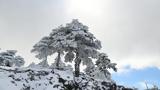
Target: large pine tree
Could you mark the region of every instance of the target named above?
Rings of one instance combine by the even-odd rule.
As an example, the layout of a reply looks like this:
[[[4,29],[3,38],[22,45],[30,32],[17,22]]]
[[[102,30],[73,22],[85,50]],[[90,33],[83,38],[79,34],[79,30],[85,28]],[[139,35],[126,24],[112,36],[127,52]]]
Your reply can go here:
[[[36,44],[34,46],[32,50],[32,52],[33,52],[37,53],[36,57],[40,59],[42,59],[47,60],[47,56],[52,54],[57,53],[57,56],[54,63],[53,64],[54,67],[58,68],[61,66],[63,66],[63,62],[61,60],[61,56],[64,55],[64,52],[65,52],[65,56],[64,56],[65,60],[63,61],[67,62],[71,62],[74,61],[75,63],[75,77],[79,77],[80,69],[80,64],[82,63],[87,66],[87,70],[91,69],[95,67],[93,61],[92,63],[93,58],[98,59],[96,63],[98,67],[100,67],[104,68],[104,66],[109,64],[104,63],[106,65],[101,66],[100,66],[102,62],[102,65],[104,60],[104,62],[107,60],[105,59],[100,59],[99,55],[104,56],[97,51],[101,49],[101,42],[95,38],[93,34],[89,32],[88,27],[79,22],[77,19],[73,19],[73,21],[72,22],[67,24],[64,26],[61,25],[61,26],[55,29],[53,29],[49,36],[43,38]],[[114,64],[110,64],[107,68],[113,68],[115,66]],[[105,67],[104,72],[106,69]],[[113,65],[113,67],[111,66],[112,65]],[[99,62],[101,63],[98,63]]]

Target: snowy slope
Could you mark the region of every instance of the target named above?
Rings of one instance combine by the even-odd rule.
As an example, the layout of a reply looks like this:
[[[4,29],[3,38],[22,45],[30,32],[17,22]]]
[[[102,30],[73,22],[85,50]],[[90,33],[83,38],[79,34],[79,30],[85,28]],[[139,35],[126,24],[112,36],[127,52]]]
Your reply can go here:
[[[81,74],[79,78],[74,78],[73,76],[73,72],[70,70],[66,70],[48,69],[43,69],[37,68],[39,69],[33,68],[19,68],[21,69],[4,67],[1,66],[0,69],[0,90],[37,90],[76,90],[74,89],[78,90],[78,88],[81,90],[98,90],[98,89],[102,90],[106,90],[110,88],[112,86],[113,82],[109,82],[99,81],[92,78],[82,73]],[[106,89],[101,89],[104,88]]]

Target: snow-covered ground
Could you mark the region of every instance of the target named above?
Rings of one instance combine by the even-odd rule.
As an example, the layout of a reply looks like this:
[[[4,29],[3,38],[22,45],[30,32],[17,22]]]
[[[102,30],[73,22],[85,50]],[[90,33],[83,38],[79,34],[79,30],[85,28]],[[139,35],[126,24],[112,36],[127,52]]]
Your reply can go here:
[[[36,69],[24,68],[20,70],[16,70],[16,68],[13,68],[1,67],[0,72],[0,90],[24,90],[22,89],[27,90],[60,90],[62,85],[62,84],[58,82],[58,79],[61,77],[63,77],[63,79],[67,80],[71,80],[73,79],[72,75],[73,76],[71,71],[70,70],[62,71],[58,70],[44,69]],[[6,70],[3,70],[4,69]]]
[[[96,90],[99,88],[107,88],[104,90],[108,90],[106,89],[109,88],[104,85],[102,85],[102,81],[99,81],[92,78],[82,73],[78,79],[73,77],[73,71],[71,70],[61,70],[53,69],[35,68],[21,68],[5,67],[1,66],[0,69],[0,90],[37,90],[75,90],[72,88],[76,88],[80,87],[83,90]],[[110,83],[108,84],[113,84],[111,83]],[[76,80],[76,84],[75,82]]]

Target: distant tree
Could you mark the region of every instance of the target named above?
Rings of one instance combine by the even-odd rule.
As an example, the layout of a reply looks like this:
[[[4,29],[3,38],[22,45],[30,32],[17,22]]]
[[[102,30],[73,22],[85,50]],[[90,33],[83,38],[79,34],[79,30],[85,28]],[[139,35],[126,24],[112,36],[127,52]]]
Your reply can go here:
[[[24,60],[21,56],[16,56],[16,52],[18,51],[14,50],[8,50],[5,52],[0,52],[0,65],[3,66],[8,66],[9,67],[16,66],[20,67],[20,66],[24,65],[25,61]]]

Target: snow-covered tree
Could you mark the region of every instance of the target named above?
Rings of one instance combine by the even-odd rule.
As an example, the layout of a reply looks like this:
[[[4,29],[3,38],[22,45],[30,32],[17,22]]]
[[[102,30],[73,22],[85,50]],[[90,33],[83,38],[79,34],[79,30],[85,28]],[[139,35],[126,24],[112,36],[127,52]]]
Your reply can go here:
[[[25,61],[24,60],[21,56],[16,56],[16,52],[18,51],[15,50],[8,50],[5,52],[1,52],[0,55],[0,65],[5,66],[11,67],[12,66],[16,66],[20,67],[20,66],[24,65]]]
[[[98,40],[89,32],[88,31],[88,27],[79,22],[77,19],[75,19],[70,23],[69,23],[65,26],[61,26],[58,28],[53,30],[50,35],[49,37],[53,38],[52,39],[52,43],[51,45],[58,54],[57,58],[56,59],[56,66],[59,67],[58,65],[60,64],[61,57],[61,53],[63,54],[64,51],[67,52],[65,56],[65,61],[68,62],[72,62],[74,59],[75,63],[75,76],[77,77],[79,76],[80,66],[81,61],[82,61],[84,65],[90,65],[87,63],[92,63],[92,58],[97,58],[99,52],[96,50],[101,48],[101,44],[99,40]]]
[[[98,58],[96,62],[96,66],[93,70],[92,68],[93,71],[89,73],[92,73],[93,77],[100,79],[104,80],[103,79],[111,80],[111,75],[109,71],[107,70],[110,69],[114,69],[112,70],[117,71],[116,64],[117,63],[111,63],[110,59],[108,57],[105,53],[100,53]]]
[[[75,62],[75,77],[79,77],[80,67],[81,62],[85,65],[89,64],[87,63],[92,63],[92,58],[97,58],[98,54],[98,51],[97,50],[101,48],[101,44],[100,41],[95,38],[93,34],[92,34],[88,31],[88,27],[79,22],[77,19],[72,19],[74,20],[70,23],[69,23],[64,27],[63,28],[63,32],[65,32],[65,36],[64,36],[66,41],[65,42],[67,47],[65,48],[67,53],[65,56],[65,61],[69,61],[70,62],[74,60]]]
[[[31,51],[32,53],[36,53],[36,56],[35,57],[39,59],[40,59],[44,60],[38,64],[43,64],[40,66],[44,66],[44,67],[48,66],[47,58],[50,54],[51,56],[53,52],[54,54],[53,50],[54,51],[52,47],[50,46],[51,44],[51,38],[46,36],[42,38],[39,42],[34,45],[32,50]]]

